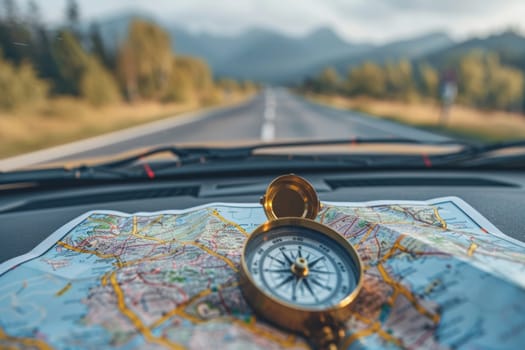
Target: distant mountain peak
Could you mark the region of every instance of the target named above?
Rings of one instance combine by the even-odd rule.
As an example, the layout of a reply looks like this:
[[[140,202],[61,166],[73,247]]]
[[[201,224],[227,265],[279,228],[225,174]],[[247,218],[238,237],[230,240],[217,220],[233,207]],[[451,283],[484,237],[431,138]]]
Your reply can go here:
[[[281,33],[280,33],[274,29],[272,29],[261,27],[252,27],[244,31],[239,35],[237,36],[252,37],[258,37],[277,36],[287,36]]]
[[[331,28],[327,26],[322,26],[317,28],[316,28],[310,32],[308,36],[312,37],[327,38],[339,38],[339,37],[332,28]]]
[[[508,28],[498,33],[491,34],[488,38],[501,38],[520,39],[524,39],[525,35],[517,29],[515,28]]]
[[[452,40],[449,34],[446,31],[442,30],[437,30],[435,31],[434,31],[421,35],[420,38],[442,39]]]
[[[447,47],[442,50],[428,54],[424,59],[428,62],[438,67],[443,67],[454,63],[462,56],[467,54],[475,50],[479,51],[497,53],[504,64],[519,67],[525,71],[525,36],[518,31],[512,29],[508,29],[503,31],[488,34],[484,36],[474,37],[468,39],[457,43],[451,47]]]
[[[452,44],[453,40],[447,32],[438,30],[434,31],[425,33],[415,36],[412,36],[408,38],[402,38],[385,44],[385,46],[397,45],[412,44],[416,44],[433,42]]]
[[[333,29],[327,26],[323,26],[317,28],[312,31],[306,36],[309,40],[314,41],[323,42],[337,43],[342,44],[347,42],[341,38]]]

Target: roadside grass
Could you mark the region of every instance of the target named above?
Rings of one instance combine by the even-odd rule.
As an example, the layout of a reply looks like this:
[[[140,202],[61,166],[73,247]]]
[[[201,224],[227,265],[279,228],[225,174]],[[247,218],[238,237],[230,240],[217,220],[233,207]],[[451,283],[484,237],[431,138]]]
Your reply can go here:
[[[346,98],[347,97],[306,94],[307,98],[319,103],[342,109],[349,109],[365,113],[377,117],[394,121],[438,133],[469,141],[494,142],[525,138],[525,115],[500,111],[485,111],[459,105],[454,105],[451,110],[446,124],[440,124],[440,106],[434,102],[404,102],[374,99],[366,97]]]
[[[199,109],[203,107],[197,100],[190,101],[183,103],[173,103],[165,104],[157,102],[143,102],[131,104],[122,103],[99,108],[90,105],[84,101],[72,98],[62,97],[48,100],[40,106],[32,109],[21,109],[11,112],[0,112],[0,159],[66,143],[146,123]],[[239,103],[250,95],[238,93],[230,96],[217,105],[225,105]]]

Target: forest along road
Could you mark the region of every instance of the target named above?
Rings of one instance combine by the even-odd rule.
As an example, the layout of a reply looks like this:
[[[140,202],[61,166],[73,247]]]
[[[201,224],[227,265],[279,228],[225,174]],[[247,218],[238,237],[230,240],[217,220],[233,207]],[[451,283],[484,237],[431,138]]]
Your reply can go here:
[[[102,157],[141,148],[167,144],[224,142],[249,140],[269,142],[283,140],[305,139],[309,140],[365,138],[390,138],[397,137],[428,141],[446,141],[447,137],[385,120],[372,117],[362,113],[331,108],[310,102],[282,88],[269,88],[248,101],[236,106],[199,113],[186,120],[181,116],[174,117],[172,125],[168,122],[162,127],[151,128],[146,125],[142,127],[134,128],[132,132],[125,135],[110,134],[97,138],[58,147],[52,152],[41,151],[0,161],[0,170],[8,170],[18,163],[15,167],[47,162],[58,162],[83,158]],[[178,117],[185,122],[177,122]]]

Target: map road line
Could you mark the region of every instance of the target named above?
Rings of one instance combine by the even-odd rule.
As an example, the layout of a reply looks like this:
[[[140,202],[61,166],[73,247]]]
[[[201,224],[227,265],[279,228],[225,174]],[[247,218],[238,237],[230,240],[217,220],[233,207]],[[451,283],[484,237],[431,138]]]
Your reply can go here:
[[[110,276],[110,281],[117,298],[118,307],[122,314],[126,316],[130,320],[134,326],[144,337],[148,342],[158,344],[166,347],[172,349],[184,349],[184,347],[170,342],[166,339],[154,336],[149,328],[144,325],[139,317],[126,306],[123,293],[118,283],[115,271]]]
[[[36,347],[37,349],[44,350],[52,350],[52,347],[45,343],[43,340],[30,338],[14,337],[10,336],[5,333],[1,327],[0,328],[0,340],[16,343],[29,347]]]

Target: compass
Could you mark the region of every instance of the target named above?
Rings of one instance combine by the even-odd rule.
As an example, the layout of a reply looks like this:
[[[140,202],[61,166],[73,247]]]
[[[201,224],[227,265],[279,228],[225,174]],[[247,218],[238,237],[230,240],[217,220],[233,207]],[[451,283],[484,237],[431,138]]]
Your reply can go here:
[[[350,316],[352,303],[356,298],[361,287],[363,274],[361,261],[354,247],[341,235],[329,227],[313,220],[320,209],[320,203],[311,184],[301,177],[292,174],[279,177],[270,184],[261,202],[269,219],[254,231],[245,244],[241,261],[241,286],[245,297],[257,314],[271,322],[289,330],[301,333],[307,337],[316,348],[336,348],[344,332],[342,324]]]

